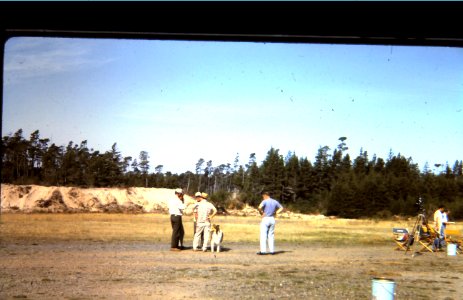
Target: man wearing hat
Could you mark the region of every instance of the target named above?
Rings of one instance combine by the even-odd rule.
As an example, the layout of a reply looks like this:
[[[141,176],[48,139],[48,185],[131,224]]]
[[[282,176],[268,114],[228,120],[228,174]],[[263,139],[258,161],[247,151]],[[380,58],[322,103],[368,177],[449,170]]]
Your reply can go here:
[[[197,209],[197,215],[196,231],[194,236],[193,245],[193,251],[199,251],[198,247],[201,236],[204,232],[204,241],[201,249],[205,252],[207,249],[208,239],[210,232],[211,223],[211,219],[217,214],[217,210],[213,204],[207,201],[208,194],[204,193],[197,192],[195,195],[196,199],[199,201]]]
[[[180,251],[183,247],[184,229],[182,221],[183,209],[184,211],[185,207],[183,196],[184,194],[182,189],[178,188],[175,191],[175,196],[170,199],[168,204],[169,208],[170,218],[172,229],[171,246],[170,251]]]
[[[193,215],[194,235],[196,234],[197,225],[198,213],[198,208],[199,204],[202,199],[202,195],[201,192],[197,192],[196,194],[195,192],[195,197],[196,203],[194,203],[193,211]],[[198,243],[198,247],[201,247],[201,249],[204,242],[204,232],[203,232],[200,237],[200,239]]]

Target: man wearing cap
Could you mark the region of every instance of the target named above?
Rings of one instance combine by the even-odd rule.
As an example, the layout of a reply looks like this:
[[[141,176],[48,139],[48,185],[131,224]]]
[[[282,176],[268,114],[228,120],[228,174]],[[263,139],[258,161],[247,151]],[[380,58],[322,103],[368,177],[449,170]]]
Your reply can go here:
[[[185,207],[183,196],[183,190],[178,187],[175,191],[175,196],[170,199],[168,204],[169,208],[170,218],[172,229],[171,246],[170,251],[179,251],[183,248],[184,228],[182,223],[182,219],[183,211]]]
[[[276,214],[280,213],[283,209],[282,205],[276,200],[271,198],[268,192],[263,192],[262,195],[263,200],[259,205],[258,209],[262,216],[260,228],[260,251],[256,253],[259,255],[263,255],[267,254],[266,249],[268,244],[269,254],[274,254],[274,238],[275,222],[275,218]]]
[[[211,220],[216,214],[217,210],[213,204],[207,201],[208,194],[204,193],[197,192],[195,195],[196,199],[199,201],[197,209],[198,217],[197,215],[196,231],[194,236],[193,245],[193,251],[199,251],[198,246],[201,235],[204,231],[204,241],[201,249],[205,252],[207,250],[208,238],[210,234]]]

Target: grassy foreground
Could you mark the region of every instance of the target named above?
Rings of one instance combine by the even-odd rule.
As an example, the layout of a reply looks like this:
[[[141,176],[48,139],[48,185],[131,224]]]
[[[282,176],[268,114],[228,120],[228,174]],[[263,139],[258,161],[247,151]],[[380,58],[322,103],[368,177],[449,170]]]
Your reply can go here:
[[[92,214],[2,214],[0,221],[0,241],[8,243],[20,240],[37,241],[105,241],[109,242],[122,241],[140,241],[169,243],[171,232],[169,216],[160,214],[110,214],[94,213]],[[276,238],[278,242],[301,243],[319,243],[337,245],[376,244],[383,244],[392,243],[392,227],[406,227],[411,229],[414,223],[413,219],[406,221],[384,221],[333,219],[313,220],[294,220],[277,218],[276,233]],[[220,224],[224,233],[226,242],[246,242],[258,243],[260,217],[217,216],[213,223]],[[193,222],[191,216],[184,216],[183,221],[185,229],[185,245],[191,244],[193,233]],[[452,225],[461,230],[463,226],[459,225]]]

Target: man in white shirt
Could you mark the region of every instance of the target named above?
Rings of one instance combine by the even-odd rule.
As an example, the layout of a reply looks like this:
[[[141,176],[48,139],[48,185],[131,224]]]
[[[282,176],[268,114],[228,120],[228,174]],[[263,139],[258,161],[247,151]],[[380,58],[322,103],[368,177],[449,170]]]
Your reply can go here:
[[[201,235],[204,231],[204,241],[201,249],[205,252],[207,250],[207,246],[209,239],[211,223],[212,218],[217,214],[217,210],[213,204],[207,201],[207,194],[198,192],[194,195],[199,201],[197,209],[197,215],[198,213],[196,224],[196,231],[194,236],[193,245],[193,251],[199,251],[198,246]]]
[[[448,215],[450,212],[450,210],[446,208],[445,208],[443,213],[442,214],[442,224],[443,230],[442,228],[443,235],[444,240],[445,238],[445,230],[447,226],[449,223],[449,219]]]
[[[175,190],[175,197],[173,197],[169,200],[168,204],[172,229],[171,244],[170,251],[179,251],[183,249],[184,228],[182,221],[183,210],[185,209],[185,206],[183,198],[183,190],[179,188]]]
[[[193,226],[194,224],[193,233],[194,233],[193,238],[194,240],[194,234],[195,236],[197,228],[198,210],[199,202],[200,202],[202,198],[200,192],[197,192],[195,195],[195,201],[193,208]],[[204,231],[201,235],[200,239],[197,246],[202,248],[202,246],[204,242]]]
[[[444,234],[443,213],[445,208],[444,205],[439,205],[438,209],[435,211],[433,216],[434,222],[434,228],[438,235],[437,236],[434,241],[433,246],[433,250],[437,251],[443,247],[445,243]]]

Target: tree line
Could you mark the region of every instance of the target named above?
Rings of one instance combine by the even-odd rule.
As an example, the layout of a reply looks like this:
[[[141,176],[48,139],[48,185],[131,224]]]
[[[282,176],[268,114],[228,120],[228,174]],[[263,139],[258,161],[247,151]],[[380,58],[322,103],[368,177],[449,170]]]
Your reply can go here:
[[[179,174],[163,171],[163,165],[157,165],[151,173],[149,155],[146,151],[141,151],[138,157],[123,157],[114,142],[110,150],[103,152],[89,148],[86,140],[78,144],[71,141],[65,146],[59,146],[40,136],[39,130],[32,132],[29,139],[23,138],[23,129],[2,138],[2,183],[89,187],[145,187],[168,188],[182,187],[187,193],[192,194],[196,191],[205,191],[210,194],[212,200],[227,207],[255,206],[261,201],[260,193],[265,189],[291,210],[306,213],[319,213],[349,218],[370,217],[387,218],[393,215],[412,216],[421,211],[417,201],[421,197],[428,214],[432,214],[438,204],[446,204],[454,218],[463,218],[463,162],[458,160],[452,165],[434,165],[442,170],[436,174],[426,164],[421,172],[412,159],[390,152],[388,159],[368,155],[362,148],[355,158],[350,157],[345,137],[341,137],[332,149],[328,146],[320,147],[313,162],[306,157],[299,157],[293,151],[283,155],[272,146],[262,163],[258,163],[255,153],[251,153],[246,164],[239,164],[240,158],[238,152],[233,162],[214,165],[212,161],[200,158],[196,164],[194,173],[189,171]]]

